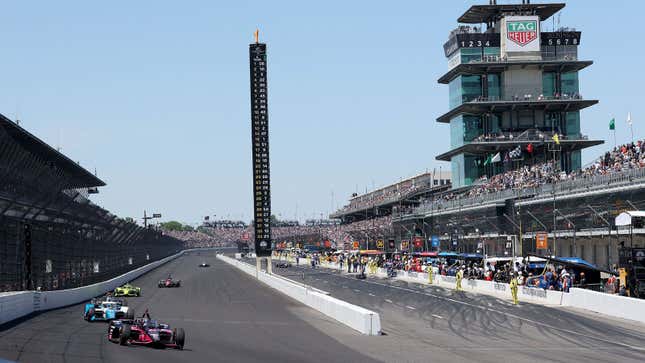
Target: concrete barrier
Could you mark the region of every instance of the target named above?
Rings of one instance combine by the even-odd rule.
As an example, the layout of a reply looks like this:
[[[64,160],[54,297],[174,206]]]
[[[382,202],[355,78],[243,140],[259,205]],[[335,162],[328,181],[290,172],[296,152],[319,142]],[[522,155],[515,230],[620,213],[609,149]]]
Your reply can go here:
[[[66,306],[77,304],[103,294],[156,268],[192,250],[185,250],[176,254],[151,263],[133,270],[109,280],[86,286],[70,289],[40,292],[36,291],[27,291],[0,293],[0,325],[35,312],[49,310]]]
[[[584,289],[572,288],[568,295],[569,302],[565,305],[589,310],[610,316],[634,320],[645,324],[645,300],[641,299],[603,293]]]
[[[538,303],[546,305],[564,305],[568,303],[567,293],[526,287],[521,286],[518,292],[518,298],[522,301],[526,301]],[[489,295],[503,299],[511,299],[511,293],[509,284],[490,281],[465,279],[461,282],[463,291]],[[427,272],[405,271],[397,270],[397,276],[391,279],[404,281],[412,283],[427,284],[429,283]],[[456,285],[456,278],[453,276],[446,276],[438,274],[436,270],[433,276],[433,285],[448,289],[455,289]],[[339,269],[338,263],[332,263],[322,262],[321,266],[325,268],[334,269]],[[375,275],[383,278],[387,277],[387,273],[385,269],[379,267]]]
[[[605,294],[583,289],[573,289],[568,293],[560,291],[548,290],[519,286],[518,297],[520,301],[552,306],[569,306],[593,311],[612,316],[645,322],[645,300]],[[464,291],[493,296],[498,298],[511,300],[511,289],[509,284],[490,281],[464,279],[461,284]],[[428,276],[427,272],[397,271],[397,276],[392,279],[415,283],[428,284]],[[436,268],[433,277],[433,285],[448,289],[454,289],[456,284],[455,276],[446,276],[438,275]],[[321,267],[337,270],[339,267],[337,263],[322,262]],[[379,268],[375,275],[379,277],[388,277],[385,268]]]
[[[273,288],[302,303],[366,335],[379,335],[381,330],[380,317],[378,313],[363,308],[332,297],[318,291],[304,284],[298,284],[292,281],[262,272],[257,272],[255,266],[234,259],[223,255],[217,255],[217,258],[238,268],[248,274],[255,277],[260,281]]]
[[[33,305],[34,294],[29,291],[23,291],[19,292],[14,292],[0,293],[0,325],[13,320],[29,314],[33,311]]]

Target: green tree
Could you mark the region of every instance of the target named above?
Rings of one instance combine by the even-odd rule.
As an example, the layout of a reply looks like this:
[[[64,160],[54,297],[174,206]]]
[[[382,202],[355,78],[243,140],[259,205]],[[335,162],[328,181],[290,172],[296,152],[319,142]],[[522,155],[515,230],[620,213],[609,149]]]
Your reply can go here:
[[[184,230],[183,227],[182,223],[175,221],[167,221],[169,222],[160,223],[161,227],[166,230],[173,231],[180,231]]]

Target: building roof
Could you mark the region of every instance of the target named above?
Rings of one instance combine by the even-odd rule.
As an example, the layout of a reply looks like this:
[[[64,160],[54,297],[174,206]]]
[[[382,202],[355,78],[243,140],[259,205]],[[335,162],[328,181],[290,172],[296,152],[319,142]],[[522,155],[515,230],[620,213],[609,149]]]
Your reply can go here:
[[[435,160],[446,161],[450,161],[451,157],[462,153],[475,154],[489,154],[514,148],[520,145],[523,147],[531,142],[536,148],[541,144],[551,144],[555,142],[552,140],[546,140],[538,142],[530,140],[508,140],[510,141],[480,142],[471,142],[437,156]],[[578,150],[593,146],[599,145],[605,142],[602,140],[560,140],[560,145],[563,149],[571,151]]]
[[[569,72],[579,71],[593,64],[593,61],[588,61],[564,60],[532,61],[509,61],[487,62],[479,62],[463,63],[458,65],[451,69],[445,74],[438,79],[438,83],[443,84],[447,84],[459,75],[477,75],[501,72],[505,71],[514,66],[516,67],[537,66],[544,71],[549,72],[560,72],[564,73]]]
[[[406,183],[411,182],[423,181],[429,178],[434,181],[436,174],[436,169],[432,172],[427,171],[414,176],[403,179],[397,182],[392,183],[382,187],[380,187],[363,194],[359,194],[349,199],[350,201],[357,200],[362,198],[371,196],[383,191],[396,187],[398,185],[402,185]],[[445,171],[439,175],[439,179],[447,174],[450,178],[450,171]]]
[[[72,160],[26,130],[0,113],[0,125],[15,142],[34,155],[48,162],[52,162],[59,168],[72,178],[66,188],[98,187],[107,184],[90,172],[83,168],[77,163]]]
[[[504,14],[533,15],[538,15],[541,21],[546,20],[565,7],[565,3],[553,3],[551,4],[512,4],[490,5],[476,5],[472,6],[462,15],[458,19],[458,23],[471,24],[476,24],[485,23],[498,20]]]
[[[586,100],[578,98],[556,99],[541,99],[534,98],[526,100],[509,100],[475,101],[465,102],[437,118],[436,122],[449,123],[452,118],[462,114],[467,114],[480,115],[486,113],[507,111],[519,108],[524,109],[539,109],[547,111],[562,111],[571,112],[580,110],[598,103],[598,100]]]

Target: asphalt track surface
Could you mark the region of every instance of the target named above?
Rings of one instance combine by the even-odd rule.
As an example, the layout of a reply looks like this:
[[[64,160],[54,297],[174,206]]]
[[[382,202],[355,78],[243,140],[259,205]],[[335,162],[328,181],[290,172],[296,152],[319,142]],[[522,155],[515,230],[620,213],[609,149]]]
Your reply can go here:
[[[365,353],[377,359],[390,362],[460,362],[645,362],[645,325],[578,310],[524,303],[517,306],[512,305],[510,297],[506,300],[484,295],[460,292],[422,284],[370,277],[366,280],[357,280],[354,274],[340,273],[335,270],[296,266],[285,269],[273,268],[274,272],[328,292],[333,296],[378,312],[380,316],[384,336],[375,337],[379,344],[376,348],[371,344],[365,347]]]
[[[352,331],[309,308],[257,282],[233,267],[216,260],[214,252],[200,252],[181,257],[160,267],[132,282],[142,288],[142,297],[128,299],[129,305],[134,307],[138,316],[148,307],[152,317],[186,330],[186,343],[184,351],[136,346],[122,346],[109,342],[106,337],[107,323],[100,322],[88,323],[82,319],[83,304],[45,312],[17,323],[0,327],[0,359],[28,362],[117,362],[121,363],[136,362],[371,362],[375,360],[339,341],[347,340],[358,343],[369,343],[370,339]],[[182,288],[162,290],[155,285],[170,273],[182,282]],[[202,261],[210,262],[211,268],[197,268]]]

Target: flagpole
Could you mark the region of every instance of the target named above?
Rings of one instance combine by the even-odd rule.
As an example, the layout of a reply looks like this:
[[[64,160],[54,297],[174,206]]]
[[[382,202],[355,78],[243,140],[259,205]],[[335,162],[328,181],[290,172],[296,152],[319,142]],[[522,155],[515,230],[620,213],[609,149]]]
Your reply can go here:
[[[617,147],[616,136],[616,131],[614,128],[613,132],[614,136],[614,147]]]
[[[627,121],[630,127],[631,135],[631,139],[632,143],[634,142],[633,129],[633,124],[631,118],[631,112],[628,112]]]
[[[611,128],[609,129],[613,131],[614,139],[614,145],[615,149],[617,147],[616,136],[615,118],[615,116],[611,115],[612,116],[611,120],[613,128]]]

